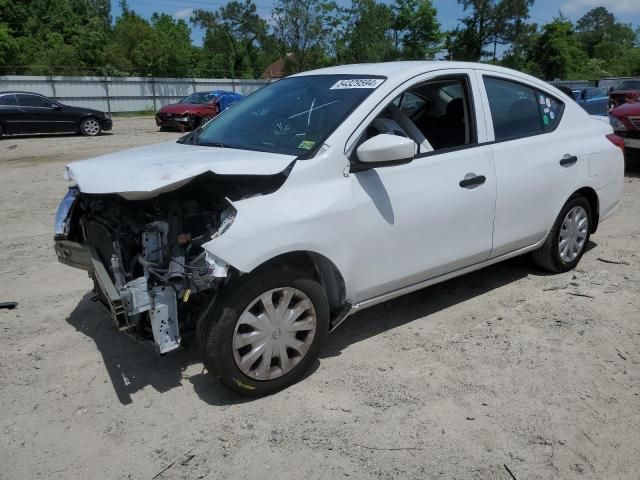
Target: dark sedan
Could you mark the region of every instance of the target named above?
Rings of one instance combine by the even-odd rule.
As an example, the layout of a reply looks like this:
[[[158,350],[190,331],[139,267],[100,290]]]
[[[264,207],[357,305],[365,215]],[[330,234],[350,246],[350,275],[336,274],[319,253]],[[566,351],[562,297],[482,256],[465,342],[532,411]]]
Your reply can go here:
[[[0,92],[0,137],[4,134],[43,133],[53,133],[76,132],[88,136],[94,136],[112,128],[112,121],[109,115],[100,111],[79,107],[68,106],[38,94],[26,92]]]

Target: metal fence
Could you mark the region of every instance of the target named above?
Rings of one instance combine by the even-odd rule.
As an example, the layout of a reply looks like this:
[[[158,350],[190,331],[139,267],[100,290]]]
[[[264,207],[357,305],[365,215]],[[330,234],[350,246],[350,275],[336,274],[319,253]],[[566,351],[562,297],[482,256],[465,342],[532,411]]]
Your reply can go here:
[[[563,85],[572,88],[598,87],[607,90],[610,88],[615,88],[618,84],[624,80],[640,80],[640,77],[613,77],[609,78],[604,78],[596,80],[555,80],[549,83],[556,85]]]
[[[80,106],[108,112],[122,112],[155,111],[166,104],[173,103],[195,91],[208,91],[217,89],[234,91],[246,95],[258,90],[271,81],[267,80],[207,79],[195,78],[191,79],[179,78],[130,77],[74,77],[52,76],[0,76],[0,91],[16,90],[38,93],[72,106]]]

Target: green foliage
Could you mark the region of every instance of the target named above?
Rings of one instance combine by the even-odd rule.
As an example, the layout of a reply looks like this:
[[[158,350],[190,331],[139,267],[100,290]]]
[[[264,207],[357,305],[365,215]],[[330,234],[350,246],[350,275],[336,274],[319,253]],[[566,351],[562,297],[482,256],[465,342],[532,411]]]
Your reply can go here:
[[[526,22],[529,15],[529,9],[533,4],[535,0],[457,0],[469,14],[461,20],[461,25],[449,33],[446,44],[451,57],[457,60],[479,61],[484,58],[492,58],[494,62],[497,62],[497,46],[511,44],[520,36],[529,31]]]
[[[258,15],[255,3],[251,0],[238,1],[233,0],[214,12],[203,10],[198,10],[194,13],[193,22],[205,29],[204,46],[198,58],[203,62],[197,64],[214,75],[247,78],[254,78],[260,75],[265,65],[264,55],[266,51],[273,50],[273,43],[268,37],[266,21]],[[269,59],[268,64],[273,60]]]
[[[561,15],[545,26],[529,22],[529,11],[535,0],[456,0],[465,11],[456,28],[449,32],[442,32],[432,0],[352,0],[347,4],[333,0],[276,0],[269,20],[259,14],[254,0],[229,0],[217,9],[197,9],[187,22],[165,14],[157,14],[145,19],[130,8],[127,0],[120,0],[121,14],[112,20],[110,0],[0,0],[0,74],[116,75],[189,77],[193,76],[251,78],[261,77],[270,64],[281,58],[286,73],[345,63],[433,59],[443,46],[452,60],[489,61],[550,79],[592,79],[609,76],[631,76],[640,74],[640,30],[621,22],[604,7],[593,8],[574,24]],[[192,45],[190,24],[203,30],[203,46]]]
[[[291,54],[286,56],[285,66],[288,73],[294,73],[329,64],[329,60],[326,56],[332,26],[335,20],[333,16],[338,10],[335,3],[322,0],[277,0],[273,11],[272,18],[274,25],[274,33],[278,43],[280,55]]]
[[[346,20],[341,42],[337,45],[338,55],[341,63],[377,62],[394,59],[398,56],[394,46],[394,40],[392,31],[394,26],[394,15],[390,7],[375,0],[352,0],[352,7],[346,11]]]
[[[442,35],[437,17],[437,12],[431,0],[397,0],[392,7],[395,16],[394,29],[394,37],[400,41],[401,49],[396,41],[395,49],[400,51],[401,58],[409,60],[418,60],[433,59],[434,55],[441,49]]]
[[[555,19],[544,27],[531,53],[534,67],[534,73],[546,79],[565,79],[576,78],[587,61],[587,55],[581,48],[571,22],[562,17]]]

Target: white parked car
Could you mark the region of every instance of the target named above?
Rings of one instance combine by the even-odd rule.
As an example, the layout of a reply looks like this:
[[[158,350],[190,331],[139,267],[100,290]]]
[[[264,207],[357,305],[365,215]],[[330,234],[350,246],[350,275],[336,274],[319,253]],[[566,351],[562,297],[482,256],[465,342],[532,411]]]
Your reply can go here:
[[[623,178],[622,142],[607,123],[594,120],[570,98],[541,80],[507,69],[481,64],[441,62],[401,62],[333,67],[288,77],[255,93],[179,141],[138,148],[67,165],[66,176],[75,183],[61,204],[56,219],[55,246],[60,262],[89,271],[98,296],[109,308],[119,328],[154,342],[162,354],[180,346],[180,332],[195,327],[206,367],[228,387],[253,397],[274,392],[299,380],[317,357],[325,336],[352,313],[398,296],[530,251],[539,267],[558,273],[574,268],[586,249],[590,235],[621,201]]]

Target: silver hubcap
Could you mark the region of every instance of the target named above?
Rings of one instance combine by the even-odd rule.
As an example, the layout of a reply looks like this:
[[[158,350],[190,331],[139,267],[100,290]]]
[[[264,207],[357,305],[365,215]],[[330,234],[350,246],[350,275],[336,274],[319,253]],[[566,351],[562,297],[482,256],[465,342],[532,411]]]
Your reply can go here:
[[[84,128],[83,126],[84,132],[88,135],[97,135],[100,129],[100,125],[99,124],[96,120],[91,119],[84,121]]]
[[[587,214],[583,207],[577,206],[569,211],[565,217],[561,226],[558,244],[558,249],[561,259],[565,262],[572,262],[580,253],[584,247],[588,232],[588,219]]]
[[[311,300],[302,292],[293,288],[279,288],[263,293],[251,302],[238,319],[233,338],[233,351],[236,364],[245,375],[257,380],[272,380],[288,373],[305,357],[313,341],[316,330],[316,315]]]

